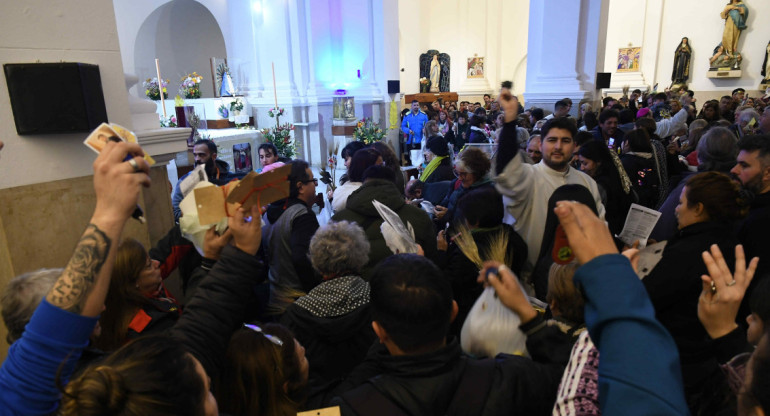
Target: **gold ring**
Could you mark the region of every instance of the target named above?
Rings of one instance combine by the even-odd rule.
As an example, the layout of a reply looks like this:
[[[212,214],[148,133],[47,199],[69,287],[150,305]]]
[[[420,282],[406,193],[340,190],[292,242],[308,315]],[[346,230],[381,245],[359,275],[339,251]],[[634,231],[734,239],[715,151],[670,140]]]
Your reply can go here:
[[[134,172],[137,173],[141,171],[140,166],[139,168],[138,164],[134,158],[128,160],[129,165],[133,168]]]

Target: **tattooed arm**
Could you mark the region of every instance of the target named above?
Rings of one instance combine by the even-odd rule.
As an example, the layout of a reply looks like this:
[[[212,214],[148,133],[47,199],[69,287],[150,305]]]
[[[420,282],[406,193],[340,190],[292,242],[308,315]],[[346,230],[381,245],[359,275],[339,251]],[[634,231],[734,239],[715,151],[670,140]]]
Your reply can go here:
[[[140,157],[133,158],[141,171],[136,172],[130,164],[123,161],[127,154],[143,155],[141,150],[137,144],[109,142],[94,163],[94,185],[97,201],[94,213],[69,262],[61,276],[46,297],[47,301],[52,305],[77,314],[94,317],[101,313],[108,288],[117,248],[117,243],[125,223],[135,208],[141,187],[149,185],[149,165]]]
[[[141,187],[150,185],[148,164],[140,157],[143,153],[137,144],[109,142],[94,163],[94,185],[97,201],[94,213],[69,262],[61,276],[48,294],[47,299],[50,304],[71,312],[87,316],[98,316],[102,310],[107,291],[116,253],[117,243],[125,223],[135,208]],[[127,154],[133,154],[140,171],[136,173],[130,164],[123,161]]]

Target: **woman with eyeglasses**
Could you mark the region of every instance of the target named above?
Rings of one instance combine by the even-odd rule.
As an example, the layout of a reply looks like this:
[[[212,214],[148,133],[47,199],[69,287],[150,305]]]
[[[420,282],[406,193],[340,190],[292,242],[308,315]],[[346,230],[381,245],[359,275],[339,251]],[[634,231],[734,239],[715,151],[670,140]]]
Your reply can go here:
[[[119,246],[110,286],[105,303],[106,307],[100,318],[102,333],[96,340],[96,346],[104,351],[114,351],[130,340],[142,335],[162,333],[175,324],[181,313],[181,307],[165,288],[158,261],[151,259],[143,245],[134,239],[127,239]]]
[[[255,324],[244,324],[242,328],[236,331],[231,338],[225,357],[225,363],[219,381],[215,383],[215,395],[221,413],[236,416],[244,415],[277,416],[296,415],[307,395],[306,389],[309,371],[309,366],[304,347],[297,341],[288,329],[278,324],[268,324],[261,327]]]
[[[491,168],[491,163],[489,157],[480,149],[471,147],[463,152],[455,164],[455,170],[458,180],[454,184],[447,196],[434,208],[434,214],[437,222],[441,225],[452,222],[456,204],[460,197],[471,190],[494,186],[488,174]]]

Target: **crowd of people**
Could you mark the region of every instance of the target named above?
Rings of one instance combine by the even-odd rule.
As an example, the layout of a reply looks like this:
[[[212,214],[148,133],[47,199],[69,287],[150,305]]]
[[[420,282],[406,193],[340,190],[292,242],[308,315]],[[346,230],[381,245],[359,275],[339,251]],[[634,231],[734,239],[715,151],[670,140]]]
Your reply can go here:
[[[685,90],[605,99],[598,110],[581,101],[577,119],[570,116],[572,100],[558,100],[551,111],[523,107],[506,87],[495,100],[487,94],[483,103],[435,103],[423,109],[414,101],[402,116],[400,148],[354,141],[342,148],[346,171],[337,187],[326,192],[333,214],[328,224],[311,209],[319,200],[318,181],[307,161],[281,159],[270,144],[259,148],[262,173],[290,164],[288,197],[262,207],[230,211],[226,229],[209,229],[200,247],[186,238],[178,224],[152,248],[121,237],[143,187],[150,186],[149,168],[137,144],[109,142],[93,164],[96,208],[69,262],[60,269],[45,269],[15,277],[4,289],[0,303],[11,346],[0,371],[0,414],[129,415],[293,415],[300,411],[339,405],[342,415],[433,415],[764,414],[770,410],[770,285],[766,233],[770,228],[770,113],[764,100],[747,98],[742,90],[696,109],[694,94]],[[476,302],[490,286],[503,306],[518,318],[526,354],[470,352],[461,345]],[[660,211],[661,217],[645,250],[617,238],[633,203]],[[195,158],[215,185],[233,179],[226,165],[217,161],[215,143],[204,140],[194,143]],[[379,211],[384,206],[396,214],[417,245],[415,250],[399,251]],[[163,282],[175,269],[182,277],[183,293],[172,294]],[[401,166],[419,164],[419,176],[407,182]],[[175,214],[181,217],[182,190],[174,189]]]

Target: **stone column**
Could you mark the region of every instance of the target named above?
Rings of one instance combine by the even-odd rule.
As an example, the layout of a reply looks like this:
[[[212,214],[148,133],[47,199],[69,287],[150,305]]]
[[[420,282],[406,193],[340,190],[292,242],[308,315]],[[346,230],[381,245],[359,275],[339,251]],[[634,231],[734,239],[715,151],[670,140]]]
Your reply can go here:
[[[609,4],[608,0],[541,0],[530,3],[526,89],[524,95],[526,108],[536,106],[552,112],[555,102],[566,97],[573,99],[572,115],[576,115],[579,101],[585,98],[594,99],[597,95],[595,88],[597,71],[601,71],[603,66],[606,36],[606,20]]]

